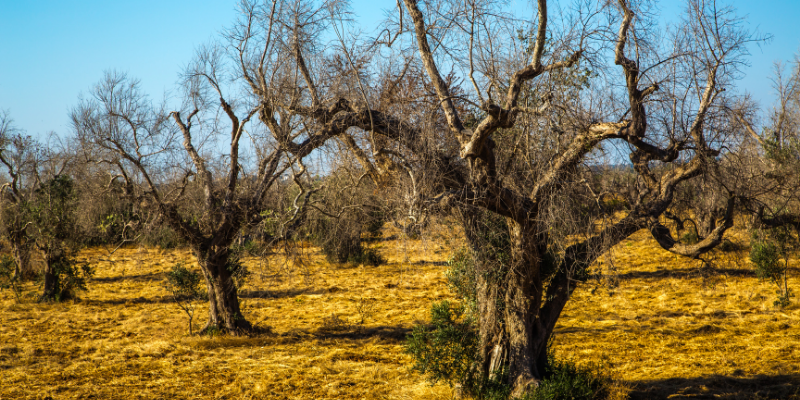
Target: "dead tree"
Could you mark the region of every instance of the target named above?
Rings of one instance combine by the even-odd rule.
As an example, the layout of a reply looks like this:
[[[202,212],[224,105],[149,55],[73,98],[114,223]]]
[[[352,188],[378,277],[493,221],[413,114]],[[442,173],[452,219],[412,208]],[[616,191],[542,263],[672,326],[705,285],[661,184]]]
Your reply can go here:
[[[2,186],[2,221],[4,232],[9,242],[15,263],[15,279],[32,279],[36,274],[31,263],[33,240],[29,235],[27,230],[30,222],[26,209],[34,188],[38,185],[39,178],[37,172],[37,166],[40,153],[40,147],[33,139],[16,129],[7,113],[3,112],[0,116],[0,141],[2,145],[0,152],[0,160],[10,179]]]
[[[412,112],[398,100],[380,109],[379,94],[373,93],[369,125],[363,138],[374,134],[385,140],[363,140],[350,146],[368,173],[379,172],[382,156],[407,167],[413,177],[428,184],[416,192],[420,202],[459,214],[479,265],[476,272],[481,375],[489,377],[503,367],[516,397],[543,378],[548,340],[577,283],[588,278],[587,267],[611,247],[641,229],[648,229],[663,249],[687,257],[697,257],[718,245],[731,225],[738,192],[725,192],[722,211],[705,237],[693,244],[677,241],[663,222],[663,215],[674,201],[677,186],[712,174],[718,164],[723,146],[737,141],[723,120],[725,105],[733,101],[726,93],[752,35],[743,31],[732,12],[701,1],[690,1],[682,27],[665,43],[647,29],[649,20],[637,25],[637,15],[627,1],[621,0],[607,8],[588,9],[550,29],[547,0],[538,0],[538,20],[521,29],[489,3],[404,1],[395,21],[396,37],[410,34],[418,58],[404,61],[383,83],[396,91],[412,65],[420,70],[416,102],[431,99],[429,109]],[[580,218],[580,197],[598,194],[585,187],[593,165],[613,146],[628,154],[634,178],[627,183],[628,215],[595,228],[593,218]],[[480,247],[487,234],[506,235],[503,260],[487,259]],[[596,16],[606,14],[617,26],[604,26]],[[441,71],[460,67],[463,79]],[[473,92],[463,90],[459,82],[470,82]],[[483,223],[484,214],[501,223]],[[506,41],[497,33],[511,33]]]
[[[168,112],[164,106],[154,106],[139,89],[138,82],[120,73],[110,73],[72,113],[74,129],[81,143],[92,150],[94,161],[108,165],[142,203],[155,210],[190,246],[205,277],[209,295],[209,317],[207,327],[216,327],[232,333],[249,331],[252,327],[242,314],[230,267],[231,245],[243,227],[255,225],[267,217],[265,201],[287,186],[275,184],[285,176],[301,187],[291,210],[272,210],[279,214],[282,227],[273,240],[287,237],[300,223],[309,198],[320,189],[308,186],[310,172],[302,160],[331,139],[341,137],[353,126],[365,129],[370,126],[392,128],[390,123],[370,114],[367,109],[351,101],[354,91],[341,71],[341,59],[320,43],[324,31],[331,28],[329,15],[341,13],[338,3],[328,2],[318,6],[303,1],[289,2],[276,1],[241,1],[241,17],[223,36],[222,40],[200,48],[183,75],[184,110]]]

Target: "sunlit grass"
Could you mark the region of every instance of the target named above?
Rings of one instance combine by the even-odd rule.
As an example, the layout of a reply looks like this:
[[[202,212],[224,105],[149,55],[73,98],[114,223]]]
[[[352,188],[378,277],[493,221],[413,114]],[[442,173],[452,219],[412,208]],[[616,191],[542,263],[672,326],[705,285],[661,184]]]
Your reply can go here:
[[[245,260],[254,273],[242,299],[245,316],[263,331],[251,337],[188,336],[186,315],[171,300],[163,285],[164,273],[177,262],[193,266],[194,259],[188,250],[122,249],[111,255],[98,248],[81,253],[98,271],[79,301],[60,304],[16,303],[10,291],[0,293],[0,398],[237,398],[318,399],[451,399],[453,391],[445,385],[432,386],[409,368],[413,361],[402,350],[404,337],[416,321],[426,319],[431,302],[452,297],[445,284],[443,263],[460,242],[447,227],[423,235],[423,240],[391,239],[369,243],[389,260],[381,267],[330,265],[312,248],[306,248],[303,262]],[[604,371],[636,388],[642,398],[726,394],[731,398],[752,398],[760,384],[775,393],[792,394],[800,371],[800,308],[796,297],[787,309],[774,308],[775,290],[768,282],[759,282],[751,272],[746,249],[736,253],[719,253],[714,269],[702,268],[701,262],[682,259],[663,251],[642,231],[616,247],[595,266],[607,276],[580,286],[564,312],[556,330],[555,353],[580,363],[602,364]],[[206,317],[205,304],[197,302],[195,325],[203,327]],[[798,270],[790,271],[790,287],[798,287]],[[746,234],[739,232],[735,240],[746,243]]]

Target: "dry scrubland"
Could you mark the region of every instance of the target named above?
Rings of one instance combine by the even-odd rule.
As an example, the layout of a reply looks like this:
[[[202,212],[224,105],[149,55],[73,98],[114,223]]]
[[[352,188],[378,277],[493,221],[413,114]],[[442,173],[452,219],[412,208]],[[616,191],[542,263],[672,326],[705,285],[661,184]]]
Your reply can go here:
[[[96,267],[97,274],[79,301],[60,304],[16,303],[8,291],[0,294],[0,398],[249,398],[304,399],[451,399],[452,391],[445,385],[431,386],[409,368],[412,361],[402,350],[403,339],[415,321],[425,319],[431,302],[449,298],[442,265],[459,241],[440,231],[427,234],[425,240],[384,240],[371,243],[389,260],[383,267],[331,266],[311,247],[303,265],[288,265],[274,259],[268,264],[253,258],[246,263],[254,273],[243,299],[245,316],[266,332],[250,337],[188,337],[186,318],[162,286],[163,273],[175,263],[193,260],[188,250],[122,249],[110,256],[102,249],[86,250],[80,255]],[[759,282],[751,272],[746,252],[719,254],[714,271],[662,251],[644,231],[617,246],[597,267],[607,272],[616,267],[616,275],[582,285],[563,314],[556,332],[556,354],[583,363],[595,363],[631,388],[633,398],[800,398],[800,308],[796,297],[788,309],[775,310],[773,285]],[[795,261],[789,285],[800,291]],[[204,323],[206,309],[198,302],[196,324]],[[740,233],[734,240],[746,244],[746,233]]]

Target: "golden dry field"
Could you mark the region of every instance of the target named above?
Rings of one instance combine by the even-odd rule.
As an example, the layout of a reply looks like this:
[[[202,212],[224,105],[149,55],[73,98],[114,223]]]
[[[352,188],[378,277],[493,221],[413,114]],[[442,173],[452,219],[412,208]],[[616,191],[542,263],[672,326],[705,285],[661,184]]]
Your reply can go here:
[[[417,240],[390,239],[369,243],[389,260],[381,267],[331,266],[314,248],[307,248],[303,264],[248,259],[246,263],[253,274],[242,297],[244,315],[264,332],[250,337],[188,336],[187,319],[163,286],[164,272],[178,262],[193,263],[190,251],[143,248],[120,249],[112,255],[100,248],[82,251],[81,257],[96,267],[96,274],[78,300],[55,305],[27,301],[18,304],[10,291],[0,292],[0,399],[134,399],[452,399],[453,391],[445,385],[431,385],[410,369],[413,360],[403,352],[404,337],[416,321],[426,319],[430,303],[452,297],[444,280],[445,262],[460,240],[440,230]],[[789,308],[775,309],[773,284],[758,281],[751,271],[746,251],[716,254],[715,268],[701,268],[700,262],[683,260],[658,248],[646,232],[640,232],[619,245],[596,266],[608,276],[582,285],[564,312],[556,331],[556,354],[580,364],[593,363],[631,389],[631,398],[682,398],[733,399],[800,398],[800,299],[794,297]],[[206,312],[202,302],[196,304],[195,326],[203,326]],[[800,290],[797,265],[794,260],[789,286]],[[748,236],[743,232],[734,239],[746,245]]]

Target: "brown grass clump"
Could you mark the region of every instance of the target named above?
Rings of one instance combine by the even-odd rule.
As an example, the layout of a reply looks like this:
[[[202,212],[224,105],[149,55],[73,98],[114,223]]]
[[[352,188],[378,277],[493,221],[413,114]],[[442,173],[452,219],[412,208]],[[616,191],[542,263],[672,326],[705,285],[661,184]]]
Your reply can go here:
[[[195,260],[187,250],[122,249],[111,256],[97,248],[80,254],[98,270],[81,300],[62,304],[16,303],[11,292],[0,292],[0,399],[136,398],[327,399],[452,399],[452,390],[445,385],[431,385],[410,370],[411,358],[402,351],[405,336],[416,321],[426,319],[431,302],[452,297],[445,284],[443,263],[460,241],[451,234],[433,234],[422,240],[391,239],[371,243],[389,262],[381,267],[331,265],[313,248],[304,249],[304,260],[245,260],[253,275],[242,297],[245,316],[263,331],[250,337],[187,336],[186,316],[171,300],[163,285],[164,273],[178,261],[191,266]],[[800,393],[800,336],[797,331],[800,310],[794,297],[792,306],[782,310],[773,308],[774,290],[768,283],[759,283],[751,272],[745,252],[723,254],[713,270],[662,251],[644,232],[619,245],[596,265],[605,278],[582,285],[566,309],[557,329],[555,354],[579,363],[601,363],[605,372],[628,383],[634,398],[786,398]],[[205,324],[205,304],[197,302],[196,325]],[[791,272],[790,286],[799,287],[797,269]]]

